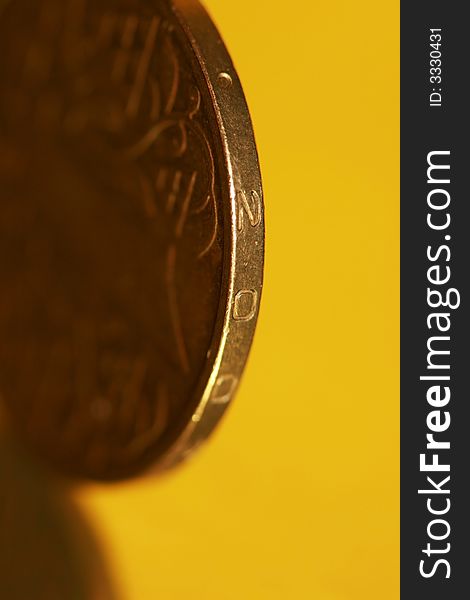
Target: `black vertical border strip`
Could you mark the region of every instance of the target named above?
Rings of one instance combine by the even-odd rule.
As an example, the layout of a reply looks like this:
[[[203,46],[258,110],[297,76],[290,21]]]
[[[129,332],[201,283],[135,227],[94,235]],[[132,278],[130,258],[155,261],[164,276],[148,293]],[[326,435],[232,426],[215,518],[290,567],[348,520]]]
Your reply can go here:
[[[468,100],[470,28],[464,15],[468,8],[464,2],[427,1],[401,2],[401,389],[401,598],[405,600],[462,599],[470,596],[468,577],[470,573],[470,499],[469,490],[470,432],[468,379],[470,375],[469,281],[470,277],[470,195],[468,179],[470,175]],[[430,488],[419,468],[419,455],[426,451],[427,415],[433,408],[427,403],[426,392],[431,383],[419,381],[420,376],[427,374],[427,341],[431,334],[425,319],[432,310],[427,307],[427,270],[431,265],[426,256],[427,245],[437,248],[445,243],[445,234],[451,235],[450,286],[458,288],[461,294],[461,307],[450,311],[452,323],[450,334],[451,399],[447,409],[451,414],[451,428],[435,438],[450,441],[452,449],[439,452],[441,462],[450,461],[450,512],[442,516],[451,526],[450,538],[435,542],[428,537],[427,526],[434,517],[427,510],[427,496],[418,494],[418,489]],[[427,194],[432,188],[427,182],[427,153],[436,150],[450,150],[450,186],[445,186],[451,194],[450,211],[452,220],[448,232],[433,232],[427,225]],[[432,86],[430,82],[430,28],[442,28],[442,85]],[[430,571],[438,558],[448,559],[451,569],[450,579],[446,579],[446,568],[439,566],[434,576],[426,579],[419,572],[420,561],[425,559],[425,570]],[[442,108],[429,107],[429,96],[432,87],[442,88]],[[450,552],[443,554],[434,554],[429,558],[422,552],[429,542],[435,549],[443,549],[450,543]],[[436,496],[436,507],[445,506],[444,496]],[[435,480],[440,482],[446,473],[435,473]],[[444,526],[432,530],[438,534],[444,531]]]

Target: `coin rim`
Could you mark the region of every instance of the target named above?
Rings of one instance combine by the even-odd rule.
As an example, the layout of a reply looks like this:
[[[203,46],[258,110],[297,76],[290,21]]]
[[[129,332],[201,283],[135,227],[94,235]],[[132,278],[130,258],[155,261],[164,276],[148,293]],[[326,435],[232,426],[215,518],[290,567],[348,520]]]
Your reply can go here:
[[[198,0],[169,0],[170,8],[190,49],[195,75],[200,81],[203,93],[214,118],[213,137],[217,146],[216,154],[222,158],[219,165],[224,213],[224,242],[225,252],[220,304],[213,337],[208,356],[216,357],[207,364],[200,378],[191,411],[182,420],[182,425],[168,448],[153,466],[152,470],[165,470],[186,459],[210,436],[234,398],[251,349],[260,307],[263,285],[265,238],[264,200],[259,160],[252,123],[243,89],[227,49],[212,19]],[[238,230],[238,200],[241,193],[249,194],[253,191],[259,195],[260,220],[258,225]],[[241,291],[256,292],[256,309],[250,321],[234,319],[235,298]],[[221,404],[216,394],[222,377],[233,383]]]

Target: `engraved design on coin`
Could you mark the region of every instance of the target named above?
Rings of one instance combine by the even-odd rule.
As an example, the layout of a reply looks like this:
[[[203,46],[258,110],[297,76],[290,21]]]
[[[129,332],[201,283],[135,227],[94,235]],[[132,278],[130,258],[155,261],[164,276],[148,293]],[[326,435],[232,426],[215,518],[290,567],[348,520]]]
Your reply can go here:
[[[186,57],[171,26],[155,3],[142,0],[12,0],[0,16],[0,73],[3,88],[0,103],[0,237],[2,296],[0,303],[0,392],[17,420],[27,424],[28,434],[54,458],[59,434],[61,457],[100,472],[126,467],[160,440],[191,401],[191,394],[201,372],[213,334],[221,286],[223,242],[223,220],[218,198],[217,173],[206,108]],[[234,308],[234,318],[249,320],[257,299],[239,298]],[[258,220],[256,198],[242,199],[239,223],[243,227],[243,210],[251,225]]]

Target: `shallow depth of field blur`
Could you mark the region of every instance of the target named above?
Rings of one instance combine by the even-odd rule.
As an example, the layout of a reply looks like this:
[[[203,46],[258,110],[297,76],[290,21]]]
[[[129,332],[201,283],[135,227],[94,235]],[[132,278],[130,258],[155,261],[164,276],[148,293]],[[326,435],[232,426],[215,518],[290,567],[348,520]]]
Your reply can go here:
[[[298,0],[293,4],[262,0],[205,0],[221,31],[243,82],[254,122],[264,179],[267,223],[266,281],[258,332],[243,383],[233,407],[213,438],[190,463],[166,476],[107,487],[96,485],[65,489],[40,470],[12,439],[0,440],[0,599],[5,600],[241,600],[368,600],[392,600],[399,596],[399,96],[399,3]]]

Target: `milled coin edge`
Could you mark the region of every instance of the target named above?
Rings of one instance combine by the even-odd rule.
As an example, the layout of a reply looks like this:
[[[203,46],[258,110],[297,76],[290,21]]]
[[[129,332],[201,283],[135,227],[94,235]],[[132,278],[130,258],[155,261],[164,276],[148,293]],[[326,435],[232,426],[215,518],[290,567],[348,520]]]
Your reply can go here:
[[[222,196],[229,205],[229,233],[226,237],[228,266],[224,277],[221,304],[215,337],[209,354],[215,357],[201,376],[201,384],[197,392],[198,404],[181,434],[154,466],[155,470],[165,470],[186,459],[210,436],[231,403],[238,388],[252,344],[259,312],[263,286],[265,239],[264,201],[259,161],[251,118],[243,90],[229,54],[215,25],[203,6],[196,0],[170,0],[170,8],[189,44],[209,95],[217,127],[213,135],[223,155],[224,162],[221,179],[223,183]]]

